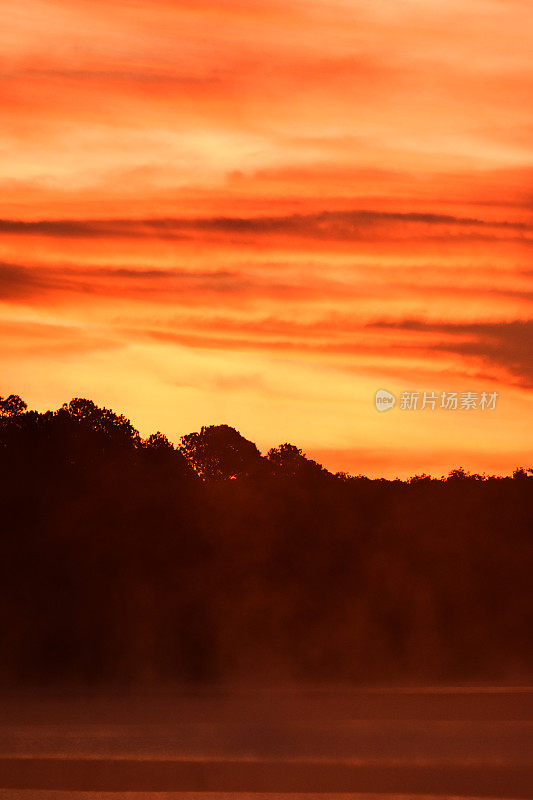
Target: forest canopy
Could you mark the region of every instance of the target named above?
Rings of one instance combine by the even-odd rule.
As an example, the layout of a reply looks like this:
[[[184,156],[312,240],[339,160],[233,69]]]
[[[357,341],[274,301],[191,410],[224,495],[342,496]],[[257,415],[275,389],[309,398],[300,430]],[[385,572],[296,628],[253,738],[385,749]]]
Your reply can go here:
[[[66,683],[139,685],[269,680],[371,682],[524,681],[533,678],[531,638],[533,603],[531,591],[533,469],[522,465],[509,477],[468,474],[459,466],[440,480],[423,474],[402,482],[331,473],[292,444],[283,442],[262,455],[257,446],[228,425],[211,425],[182,436],[176,447],[160,431],[143,439],[128,419],[87,399],[75,398],[54,411],[32,412],[19,396],[0,398],[1,601],[0,610],[0,680],[5,684]]]

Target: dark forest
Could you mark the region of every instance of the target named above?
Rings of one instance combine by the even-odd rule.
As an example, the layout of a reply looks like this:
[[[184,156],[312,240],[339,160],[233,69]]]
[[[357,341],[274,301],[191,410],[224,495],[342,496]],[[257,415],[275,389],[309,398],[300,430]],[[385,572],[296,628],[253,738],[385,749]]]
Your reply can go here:
[[[3,685],[144,686],[183,684],[208,685],[235,681],[320,683],[523,682],[532,679],[533,594],[531,590],[533,469],[517,468],[512,477],[469,475],[459,467],[439,480],[422,474],[405,481],[332,474],[290,444],[283,444],[262,455],[254,444],[227,425],[210,426],[182,437],[176,448],[160,432],[143,439],[126,418],[84,399],[75,399],[55,411],[31,412],[16,394],[0,400],[0,440],[1,532],[0,679]]]

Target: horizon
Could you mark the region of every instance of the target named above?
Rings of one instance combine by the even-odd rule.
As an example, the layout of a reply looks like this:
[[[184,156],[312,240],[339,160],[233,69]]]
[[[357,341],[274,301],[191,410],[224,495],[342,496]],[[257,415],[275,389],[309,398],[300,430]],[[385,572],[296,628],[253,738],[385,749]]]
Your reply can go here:
[[[313,460],[333,475],[345,476],[349,478],[361,478],[371,480],[400,481],[408,483],[417,479],[429,479],[437,481],[445,481],[455,473],[462,473],[464,478],[473,478],[482,480],[506,478],[513,478],[518,473],[522,472],[524,477],[533,477],[533,468],[527,463],[513,465],[512,472],[495,474],[485,471],[481,473],[466,469],[458,463],[445,473],[438,475],[434,473],[424,471],[404,476],[386,476],[378,474],[355,472],[348,472],[344,470],[332,470],[326,465],[315,459],[313,453],[306,452],[294,442],[279,443],[271,443],[264,448],[259,448],[259,452],[262,458],[268,458],[268,451],[284,444],[289,444],[299,449],[305,458]],[[133,430],[140,435],[142,442],[147,442],[151,434],[163,433],[175,450],[180,450],[183,439],[192,432],[184,433],[177,433],[173,438],[158,429],[143,433],[136,427],[135,422],[126,416],[126,421],[133,426]],[[68,401],[62,404],[55,409],[36,409],[28,407],[20,396],[13,394],[9,396],[22,400],[26,406],[21,413],[32,412],[43,414],[49,412],[54,413],[70,405]],[[242,436],[248,441],[252,441],[234,426],[223,422],[201,426],[202,430],[208,428],[228,427]],[[125,415],[115,409],[105,409],[120,417]],[[70,402],[81,399],[92,403],[91,398],[73,398]],[[0,397],[0,405],[7,399]],[[9,413],[3,418],[9,421]],[[2,417],[2,412],[0,408],[0,420]],[[96,405],[96,408],[106,408]],[[194,464],[190,465],[194,468]]]

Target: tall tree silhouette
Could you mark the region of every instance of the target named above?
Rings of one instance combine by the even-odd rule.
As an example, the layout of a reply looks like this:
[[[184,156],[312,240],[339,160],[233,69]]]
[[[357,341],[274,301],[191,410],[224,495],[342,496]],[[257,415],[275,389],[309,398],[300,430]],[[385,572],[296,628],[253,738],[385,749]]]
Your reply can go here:
[[[203,426],[199,432],[194,432],[181,437],[180,451],[184,454],[199,475],[203,478],[209,480],[224,480],[253,475],[260,471],[264,462],[256,445],[244,437],[235,428],[225,425],[219,425]]]
[[[306,457],[302,450],[294,445],[288,443],[284,443],[268,451],[267,458],[278,474],[288,476],[297,476],[302,477],[315,475],[326,472],[322,466],[315,461]]]
[[[73,398],[70,402],[63,405],[61,411],[65,413],[72,419],[94,432],[100,434],[106,439],[117,444],[121,443],[125,445],[139,445],[140,437],[138,432],[124,415],[118,415],[109,409],[98,407],[93,401],[82,398]]]
[[[0,397],[0,417],[12,417],[24,413],[27,409],[27,404],[17,395],[13,394],[4,399]]]

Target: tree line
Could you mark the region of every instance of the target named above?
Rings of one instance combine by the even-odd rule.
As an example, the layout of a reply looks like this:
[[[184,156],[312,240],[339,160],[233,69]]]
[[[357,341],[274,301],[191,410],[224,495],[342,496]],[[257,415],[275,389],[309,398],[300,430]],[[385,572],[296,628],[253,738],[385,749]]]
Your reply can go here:
[[[32,412],[16,394],[0,400],[0,595],[0,682],[4,684],[164,685],[194,683],[289,681],[398,682],[528,681],[532,676],[533,596],[531,592],[533,469],[518,467],[511,477],[470,475],[459,467],[440,480],[421,474],[405,481],[333,474],[291,444],[281,444],[264,454],[230,425],[208,426],[184,436],[176,447],[159,431],[144,440],[126,417],[78,397],[54,411]]]

